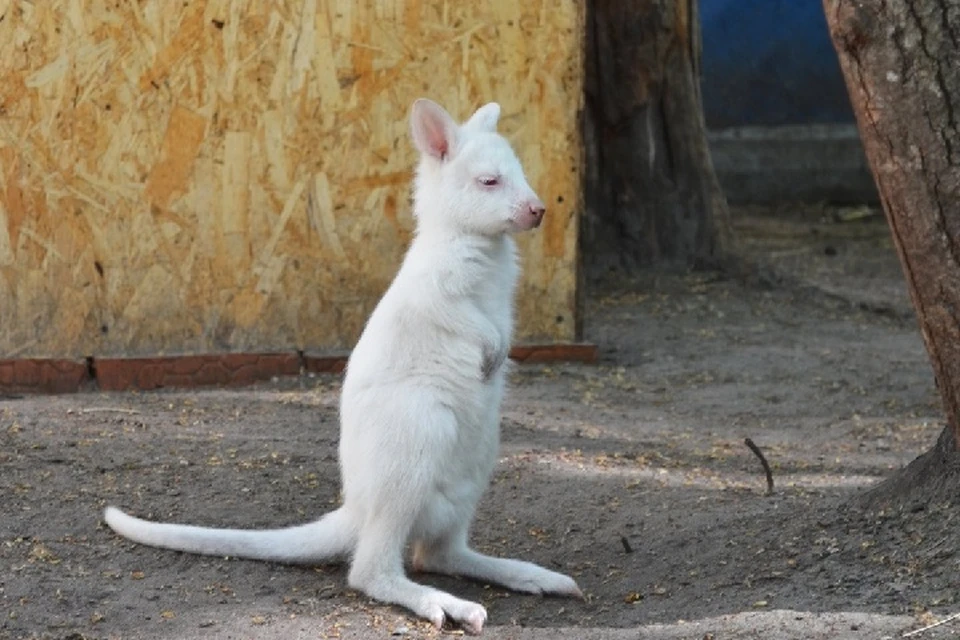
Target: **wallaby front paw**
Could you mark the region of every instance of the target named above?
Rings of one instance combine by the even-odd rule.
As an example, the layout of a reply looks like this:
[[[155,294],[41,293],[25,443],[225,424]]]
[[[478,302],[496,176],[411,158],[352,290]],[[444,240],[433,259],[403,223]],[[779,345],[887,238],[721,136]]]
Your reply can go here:
[[[481,374],[483,381],[487,381],[491,379],[496,372],[502,367],[508,356],[508,349],[499,347],[485,343],[483,347],[481,370]]]

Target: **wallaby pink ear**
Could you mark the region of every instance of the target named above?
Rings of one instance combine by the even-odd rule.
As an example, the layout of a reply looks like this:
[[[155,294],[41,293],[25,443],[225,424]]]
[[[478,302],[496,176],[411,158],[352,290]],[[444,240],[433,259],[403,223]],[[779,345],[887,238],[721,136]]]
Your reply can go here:
[[[424,98],[415,101],[412,107],[410,122],[411,134],[415,145],[421,153],[440,159],[448,158],[456,148],[458,126],[451,116],[439,104]]]
[[[471,117],[464,126],[467,126],[479,130],[491,132],[495,132],[501,111],[499,104],[495,102],[491,102],[478,109]]]

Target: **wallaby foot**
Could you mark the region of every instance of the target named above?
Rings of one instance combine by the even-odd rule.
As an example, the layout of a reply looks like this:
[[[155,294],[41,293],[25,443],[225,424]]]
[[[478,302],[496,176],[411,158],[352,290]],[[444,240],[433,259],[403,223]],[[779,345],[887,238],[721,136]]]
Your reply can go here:
[[[348,577],[349,585],[376,600],[401,606],[430,621],[439,629],[447,618],[458,623],[470,634],[477,634],[481,632],[487,616],[485,608],[480,604],[461,599],[440,590],[413,582],[404,575],[402,564],[402,539],[389,529],[378,532],[368,529],[363,531]]]
[[[454,544],[449,546],[431,547],[419,544],[414,554],[413,565],[415,570],[466,577],[479,581],[493,583],[506,587],[514,591],[546,595],[559,595],[583,599],[583,594],[573,579],[563,574],[549,570],[533,563],[519,560],[491,557],[472,550],[464,544]]]
[[[484,607],[478,603],[460,599],[450,594],[437,589],[416,583],[402,575],[377,575],[365,581],[354,580],[351,571],[350,586],[379,601],[398,605],[406,608],[430,622],[439,629],[447,618],[459,624],[468,633],[475,635],[481,633],[488,614]]]

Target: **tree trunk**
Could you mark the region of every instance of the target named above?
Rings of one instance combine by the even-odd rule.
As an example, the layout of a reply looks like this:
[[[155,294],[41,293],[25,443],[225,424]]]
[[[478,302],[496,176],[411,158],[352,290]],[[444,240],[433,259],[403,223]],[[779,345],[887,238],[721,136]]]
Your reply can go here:
[[[936,446],[880,489],[882,493],[907,494],[921,486],[955,497],[960,473],[960,131],[960,5],[952,0],[888,0],[878,3],[853,0],[823,0],[834,46],[837,50],[865,148],[905,274],[946,413],[946,428]]]
[[[584,131],[586,151],[586,211],[583,229],[584,262],[588,270],[661,264],[685,267],[715,266],[726,256],[730,237],[727,206],[715,175],[706,140],[699,85],[700,37],[697,0],[593,0],[587,3],[586,65]]]

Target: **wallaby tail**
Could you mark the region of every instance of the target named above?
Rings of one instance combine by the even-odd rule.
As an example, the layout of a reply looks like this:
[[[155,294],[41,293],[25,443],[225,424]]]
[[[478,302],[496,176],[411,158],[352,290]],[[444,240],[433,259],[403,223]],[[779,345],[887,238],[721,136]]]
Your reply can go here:
[[[133,541],[150,546],[165,548],[203,555],[228,556],[293,564],[321,563],[342,558],[351,553],[356,542],[357,530],[350,516],[342,507],[311,523],[282,529],[262,530],[219,529],[177,524],[152,522],[133,517],[114,507],[107,507],[104,513],[105,522],[117,533]]]

